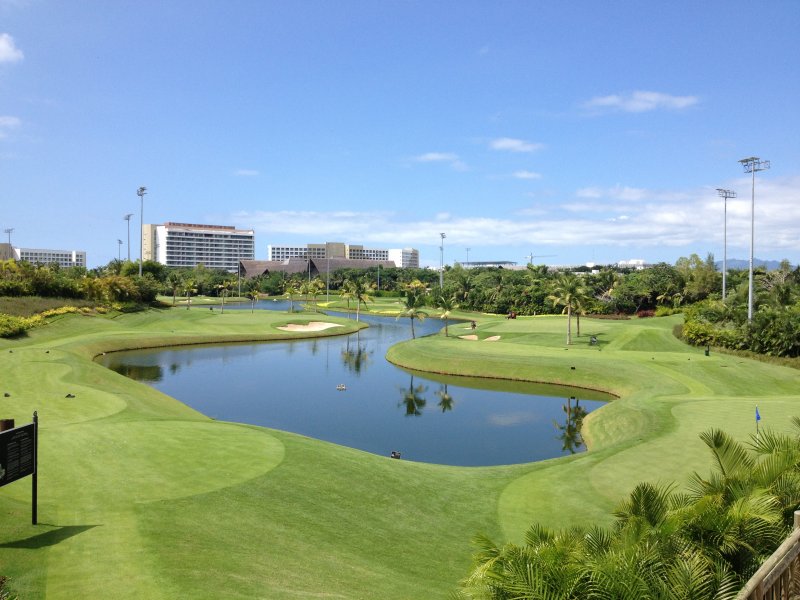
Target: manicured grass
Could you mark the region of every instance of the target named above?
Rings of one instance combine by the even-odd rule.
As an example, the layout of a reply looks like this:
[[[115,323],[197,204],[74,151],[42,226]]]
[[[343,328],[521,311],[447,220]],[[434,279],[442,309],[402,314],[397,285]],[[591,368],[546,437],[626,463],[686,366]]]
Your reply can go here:
[[[541,521],[553,526],[609,520],[609,511],[635,483],[645,480],[685,482],[690,471],[709,471],[708,456],[697,436],[700,431],[718,426],[741,438],[754,431],[754,405],[758,404],[765,425],[788,430],[788,416],[800,413],[800,371],[687,347],[671,336],[679,317],[622,321],[581,320],[581,335],[567,348],[564,317],[502,318],[478,314],[477,342],[456,337],[473,333],[467,324],[451,322],[450,332],[398,344],[387,355],[395,363],[427,371],[569,384],[616,393],[620,398],[588,416],[584,430],[592,452],[535,464],[482,468],[459,468],[398,461],[280,431],[213,421],[171,398],[90,362],[93,355],[117,349],[175,344],[298,337],[275,328],[285,323],[319,320],[321,315],[179,308],[105,317],[66,314],[16,340],[0,340],[0,393],[0,416],[26,423],[35,409],[41,418],[39,526],[30,525],[30,479],[25,479],[0,489],[0,574],[12,576],[11,587],[25,598],[295,598],[318,597],[407,599],[444,598],[468,569],[474,533],[519,541],[531,522]],[[355,320],[326,317],[354,330]],[[329,335],[345,331],[336,327],[313,335]]]

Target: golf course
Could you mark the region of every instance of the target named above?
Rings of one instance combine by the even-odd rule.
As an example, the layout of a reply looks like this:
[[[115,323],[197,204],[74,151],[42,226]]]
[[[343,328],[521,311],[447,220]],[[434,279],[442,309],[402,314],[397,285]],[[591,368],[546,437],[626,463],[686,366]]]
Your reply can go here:
[[[682,316],[622,320],[582,318],[568,346],[566,316],[506,317],[482,314],[459,314],[478,323],[474,330],[450,322],[449,331],[392,346],[386,359],[404,368],[436,373],[552,383],[609,392],[618,398],[585,418],[582,433],[590,451],[540,463],[465,468],[395,460],[273,429],[212,420],[172,398],[94,363],[93,357],[112,351],[189,344],[233,343],[348,334],[364,325],[351,319],[318,314],[172,308],[128,314],[64,314],[14,339],[0,339],[0,418],[28,424],[34,411],[39,415],[38,525],[31,525],[31,480],[27,477],[0,489],[0,573],[20,599],[59,598],[350,598],[413,599],[446,598],[470,569],[473,537],[480,532],[497,541],[520,541],[533,521],[556,527],[610,522],[618,502],[640,481],[685,483],[692,472],[708,472],[710,455],[698,435],[709,428],[721,428],[741,441],[756,433],[756,406],[762,427],[789,431],[791,416],[800,415],[800,370],[686,345],[673,334]]]

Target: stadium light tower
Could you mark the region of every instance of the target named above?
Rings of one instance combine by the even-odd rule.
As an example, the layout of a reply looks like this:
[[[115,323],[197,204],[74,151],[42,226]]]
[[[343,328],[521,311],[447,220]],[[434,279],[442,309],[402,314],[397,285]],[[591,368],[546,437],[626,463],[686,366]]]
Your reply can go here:
[[[8,236],[8,245],[11,246],[11,234],[14,230],[14,228],[7,228],[3,230]]]
[[[720,188],[717,188],[718,195],[724,199],[724,230],[723,253],[723,269],[722,292],[722,298],[724,303],[726,297],[727,260],[727,200],[730,198],[736,198],[738,194],[734,191]]]
[[[466,253],[466,262],[465,264],[466,268],[469,268],[469,251],[472,249],[468,247],[466,249],[465,247]]]
[[[443,283],[444,263],[443,259],[444,245],[444,240],[446,237],[446,233],[440,233],[441,240],[440,251],[440,289],[443,289]]]
[[[128,213],[123,217],[127,222],[127,261],[130,262],[130,220],[134,213]]]
[[[143,261],[143,200],[144,196],[147,192],[146,187],[142,186],[137,189],[137,194],[140,198],[140,251],[139,272],[139,276],[142,277]]]
[[[753,156],[739,160],[744,169],[745,173],[752,173],[751,210],[751,233],[749,263],[749,271],[748,310],[748,322],[752,322],[753,310],[754,282],[754,201],[755,179],[755,173],[770,168],[770,161],[761,159]]]

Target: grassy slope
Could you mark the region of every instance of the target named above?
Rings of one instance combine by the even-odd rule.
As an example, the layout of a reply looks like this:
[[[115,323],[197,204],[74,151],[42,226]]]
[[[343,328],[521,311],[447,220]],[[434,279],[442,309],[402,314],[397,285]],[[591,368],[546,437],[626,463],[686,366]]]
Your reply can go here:
[[[690,470],[707,471],[708,461],[696,433],[715,425],[742,436],[753,430],[753,410],[757,401],[765,422],[783,426],[798,400],[799,372],[687,348],[670,336],[674,318],[622,322],[582,320],[582,337],[566,350],[563,317],[541,317],[511,321],[483,316],[476,333],[482,338],[500,334],[499,342],[474,342],[441,335],[401,344],[390,351],[390,359],[407,366],[456,373],[567,383],[612,391],[623,397],[589,417],[586,428],[593,452],[532,465],[471,469],[426,465],[388,459],[283,432],[212,421],[176,401],[92,363],[87,358],[112,348],[285,335],[274,328],[279,322],[313,320],[320,317],[241,311],[173,310],[123,316],[115,319],[69,316],[20,340],[0,340],[0,386],[12,396],[0,399],[0,416],[28,422],[32,409],[42,418],[40,469],[40,526],[30,526],[30,479],[0,489],[0,570],[25,598],[125,597],[136,598],[261,597],[442,598],[469,566],[470,537],[479,530],[497,538],[518,539],[534,519],[554,525],[603,520],[621,495],[642,478],[683,481]],[[471,333],[461,324],[451,326],[451,334]],[[588,334],[598,335],[598,347],[587,345]]]

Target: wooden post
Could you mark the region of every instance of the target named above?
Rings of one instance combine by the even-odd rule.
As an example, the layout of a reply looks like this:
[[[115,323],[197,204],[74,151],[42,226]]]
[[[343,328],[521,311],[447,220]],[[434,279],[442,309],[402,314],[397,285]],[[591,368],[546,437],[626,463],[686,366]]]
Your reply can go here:
[[[38,485],[38,414],[35,410],[33,414],[34,434],[33,465],[32,482],[32,524],[37,525],[37,507]]]
[[[15,427],[15,420],[13,419],[0,419],[0,431],[4,431],[12,429]]]

